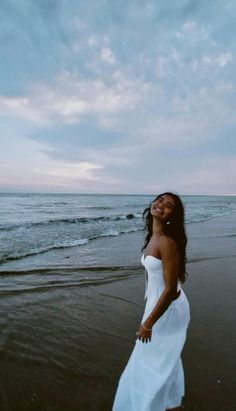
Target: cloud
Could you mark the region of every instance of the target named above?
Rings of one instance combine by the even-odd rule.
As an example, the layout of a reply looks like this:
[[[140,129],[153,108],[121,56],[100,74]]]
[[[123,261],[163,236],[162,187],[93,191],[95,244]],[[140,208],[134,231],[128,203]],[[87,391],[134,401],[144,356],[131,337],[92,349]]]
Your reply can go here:
[[[0,86],[1,134],[4,148],[6,139],[23,136],[36,145],[27,145],[30,158],[34,153],[39,162],[24,174],[26,183],[28,171],[29,181],[54,181],[59,185],[74,187],[79,180],[85,189],[101,190],[121,186],[125,192],[140,186],[152,189],[170,183],[174,175],[179,182],[187,171],[189,176],[188,191],[192,186],[199,190],[198,177],[205,191],[204,181],[208,181],[209,191],[213,182],[209,179],[207,158],[212,152],[217,156],[222,148],[222,140],[227,141],[229,146],[228,155],[235,150],[231,136],[235,129],[235,53],[234,46],[235,28],[234,19],[236,8],[233,2],[174,1],[170,4],[164,0],[143,2],[121,0],[119,4],[106,1],[69,2],[35,2],[28,0],[18,5],[3,0],[2,13],[0,56],[2,62],[0,70]],[[198,163],[204,168],[204,174],[197,174]],[[226,177],[223,172],[221,186]],[[228,168],[226,160],[222,167]]]
[[[6,168],[9,168],[9,165],[7,163],[1,162],[0,163],[0,168],[4,168],[2,169]]]
[[[228,62],[232,61],[233,57],[231,53],[229,52],[225,53],[224,53],[217,56],[204,56],[202,59],[202,63],[209,67],[211,66],[215,66],[216,65],[220,67],[223,67],[228,64]]]
[[[195,21],[189,20],[190,21],[186,21],[183,25],[183,30],[189,32],[190,32],[194,31],[197,27],[197,23]]]
[[[43,169],[41,170],[37,168],[33,169],[33,172],[36,173],[49,176],[50,177],[55,177],[60,179],[62,178],[75,180],[73,179],[90,180],[99,180],[99,176],[92,174],[95,170],[97,171],[103,168],[103,167],[98,165],[86,162],[82,162],[78,164],[64,164],[61,168],[57,163],[57,166],[52,169]]]
[[[201,160],[198,169],[192,170],[187,173],[182,173],[182,179],[179,175],[181,183],[177,183],[177,188],[178,186],[181,191],[185,190],[190,193],[194,193],[197,188],[203,194],[211,194],[215,195],[220,194],[232,194],[236,195],[235,173],[236,155],[234,154],[225,156],[221,154],[217,156],[208,155],[204,160]]]
[[[145,93],[148,91],[148,83],[142,83],[126,77],[119,71],[114,71],[110,84],[106,84],[105,80],[99,79],[92,80],[82,78],[78,75],[74,75],[66,71],[57,76],[52,85],[42,84],[36,84],[31,87],[27,97],[0,97],[0,109],[7,115],[17,116],[38,123],[51,123],[60,119],[61,122],[79,122],[82,116],[90,114],[109,114],[121,112],[135,108],[140,102]]]
[[[112,186],[116,186],[122,184],[123,182],[120,178],[116,178],[109,175],[103,170],[103,166],[92,163],[85,162],[75,163],[68,163],[59,161],[55,163],[53,168],[49,167],[38,168],[34,168],[32,171],[37,180],[46,181],[52,185],[54,184],[62,187],[66,188],[66,191],[82,189],[89,192],[94,189],[95,190],[98,184],[102,187]]]
[[[102,48],[100,53],[101,59],[105,62],[110,63],[108,64],[114,65],[115,63],[115,57],[112,51],[108,48]]]

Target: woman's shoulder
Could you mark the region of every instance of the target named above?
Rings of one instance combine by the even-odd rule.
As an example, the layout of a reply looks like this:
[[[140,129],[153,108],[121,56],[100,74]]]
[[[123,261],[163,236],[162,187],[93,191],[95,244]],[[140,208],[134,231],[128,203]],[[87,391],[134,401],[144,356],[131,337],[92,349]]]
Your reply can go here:
[[[160,237],[160,247],[161,251],[174,252],[176,252],[178,250],[178,246],[176,240],[172,238],[167,235],[164,235]]]

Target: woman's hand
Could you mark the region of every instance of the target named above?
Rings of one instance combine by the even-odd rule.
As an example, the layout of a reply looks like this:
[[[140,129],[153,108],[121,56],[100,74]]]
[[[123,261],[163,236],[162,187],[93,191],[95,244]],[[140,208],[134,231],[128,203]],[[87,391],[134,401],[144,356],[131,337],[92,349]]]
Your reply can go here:
[[[146,342],[151,341],[152,331],[153,330],[145,325],[146,324],[141,324],[138,331],[136,332],[137,338],[143,342]],[[147,329],[148,328],[148,331]]]

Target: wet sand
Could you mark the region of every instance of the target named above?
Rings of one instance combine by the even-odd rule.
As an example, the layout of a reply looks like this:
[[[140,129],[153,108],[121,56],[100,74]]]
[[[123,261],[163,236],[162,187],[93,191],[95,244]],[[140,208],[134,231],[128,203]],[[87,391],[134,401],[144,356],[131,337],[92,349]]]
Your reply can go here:
[[[144,307],[144,275],[141,265],[134,266],[134,259],[140,256],[139,250],[142,237],[137,233],[122,236],[113,240],[112,247],[107,240],[107,247],[118,248],[120,253],[126,253],[124,259],[130,261],[130,269],[127,278],[95,285],[55,289],[41,293],[37,300],[29,294],[8,296],[1,299],[1,330],[0,409],[4,411],[75,411],[109,411],[111,407],[119,377],[129,357],[135,341],[135,333],[140,322]],[[235,279],[235,216],[227,216],[194,225],[188,229],[190,238],[189,251],[190,261],[187,268],[189,276],[183,288],[190,302],[191,319],[186,342],[182,356],[185,373],[186,393],[183,406],[186,411],[230,411],[236,409],[235,375],[236,359],[234,352],[236,344]]]

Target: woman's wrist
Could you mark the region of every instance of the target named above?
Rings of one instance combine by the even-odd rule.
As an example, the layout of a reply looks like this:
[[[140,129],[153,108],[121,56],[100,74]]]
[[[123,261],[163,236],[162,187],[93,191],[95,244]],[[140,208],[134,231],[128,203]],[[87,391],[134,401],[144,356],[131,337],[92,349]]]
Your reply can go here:
[[[145,321],[143,324],[145,328],[150,329],[152,328],[155,322],[154,323],[153,318],[151,314]]]
[[[142,326],[145,331],[152,331],[152,328],[147,328],[143,323]]]

